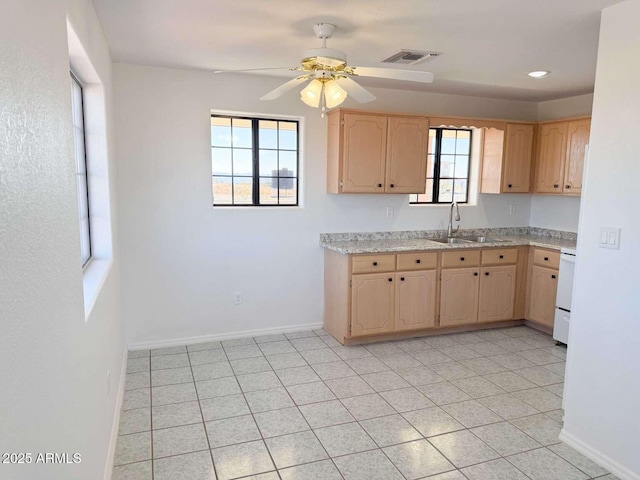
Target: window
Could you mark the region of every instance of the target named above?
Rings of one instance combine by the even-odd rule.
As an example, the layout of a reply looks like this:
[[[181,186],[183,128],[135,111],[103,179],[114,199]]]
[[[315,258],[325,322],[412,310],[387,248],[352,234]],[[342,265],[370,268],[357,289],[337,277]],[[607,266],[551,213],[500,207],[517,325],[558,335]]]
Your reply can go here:
[[[429,142],[427,168],[426,190],[424,194],[410,194],[410,204],[427,204],[450,203],[454,200],[459,203],[467,203],[469,192],[469,179],[471,148],[471,130],[465,129],[432,128],[429,132]]]
[[[298,122],[289,120],[277,120],[211,115],[212,177],[213,206],[298,206],[298,168],[299,164],[298,143]]]
[[[83,90],[82,86],[76,77],[71,73],[72,120],[74,137],[77,189],[80,231],[81,249],[81,258],[83,267],[88,263],[91,258],[90,210],[89,199],[87,167],[83,99]]]

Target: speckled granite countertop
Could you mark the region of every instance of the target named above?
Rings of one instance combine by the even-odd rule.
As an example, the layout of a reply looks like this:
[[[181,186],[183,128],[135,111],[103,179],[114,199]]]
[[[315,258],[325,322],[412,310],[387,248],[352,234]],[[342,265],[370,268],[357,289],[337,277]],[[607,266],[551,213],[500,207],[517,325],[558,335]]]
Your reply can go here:
[[[435,242],[430,239],[446,236],[446,232],[437,230],[427,231],[415,231],[391,232],[322,234],[320,240],[320,246],[339,253],[345,254],[388,253],[411,251],[445,250],[477,248],[503,248],[513,246],[523,246],[527,245],[559,250],[564,247],[575,248],[576,244],[576,234],[572,232],[565,232],[528,227],[506,228],[462,230],[455,236],[485,236],[501,240],[500,242],[447,244]]]

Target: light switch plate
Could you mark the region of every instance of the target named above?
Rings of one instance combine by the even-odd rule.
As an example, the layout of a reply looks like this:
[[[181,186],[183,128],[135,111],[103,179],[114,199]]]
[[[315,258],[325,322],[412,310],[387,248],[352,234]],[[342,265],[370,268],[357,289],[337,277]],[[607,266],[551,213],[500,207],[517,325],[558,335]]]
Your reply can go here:
[[[616,249],[620,249],[620,228],[616,227],[601,227],[600,229],[599,248]]]

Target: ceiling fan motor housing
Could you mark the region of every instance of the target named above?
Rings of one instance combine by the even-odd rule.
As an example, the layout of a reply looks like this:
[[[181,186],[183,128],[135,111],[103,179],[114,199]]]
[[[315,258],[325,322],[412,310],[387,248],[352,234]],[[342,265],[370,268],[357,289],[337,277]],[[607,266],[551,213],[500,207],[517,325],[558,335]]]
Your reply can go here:
[[[325,39],[331,38],[336,27],[332,24],[326,23],[319,23],[315,24],[313,28],[314,32],[318,38]]]

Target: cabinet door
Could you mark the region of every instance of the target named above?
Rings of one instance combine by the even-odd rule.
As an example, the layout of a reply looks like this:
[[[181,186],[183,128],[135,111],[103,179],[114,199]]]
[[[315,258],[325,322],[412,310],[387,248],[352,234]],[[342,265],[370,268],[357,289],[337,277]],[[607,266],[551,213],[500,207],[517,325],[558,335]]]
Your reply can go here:
[[[440,326],[451,326],[455,325],[476,323],[478,318],[478,309],[479,275],[478,268],[462,268],[460,269],[443,269],[441,273],[441,292],[440,315]]]
[[[558,122],[560,123],[544,124],[540,128],[539,144],[536,167],[536,182],[535,191],[539,193],[562,193],[564,167],[566,151],[567,122]]]
[[[510,266],[482,267],[480,274],[480,288],[478,314],[478,322],[493,322],[513,319],[516,277],[516,265]]]
[[[508,193],[525,193],[530,191],[532,154],[533,148],[534,125],[507,124],[504,157],[504,174],[502,182],[502,191]]]
[[[589,142],[590,130],[590,119],[571,121],[568,123],[567,148],[564,175],[564,180],[563,193],[569,195],[580,195],[582,186],[584,163],[586,148]]]
[[[429,120],[422,118],[389,117],[388,122],[386,160],[386,179],[385,192],[390,193],[424,193],[426,185],[426,175],[427,153],[429,134]]]
[[[384,191],[385,177],[385,164],[387,133],[387,116],[352,114],[344,114],[343,144],[343,179],[342,192],[353,193],[380,193]]]
[[[394,321],[395,307],[394,302],[395,296],[394,273],[383,273],[379,274],[352,275],[351,337],[391,332],[394,328]]]
[[[528,319],[552,328],[554,324],[555,307],[557,290],[557,283],[558,271],[534,265],[532,268],[529,290],[529,312]]]
[[[435,319],[436,279],[436,270],[427,271],[399,272],[395,275],[396,289],[396,295],[395,330],[400,331],[435,327]]]

